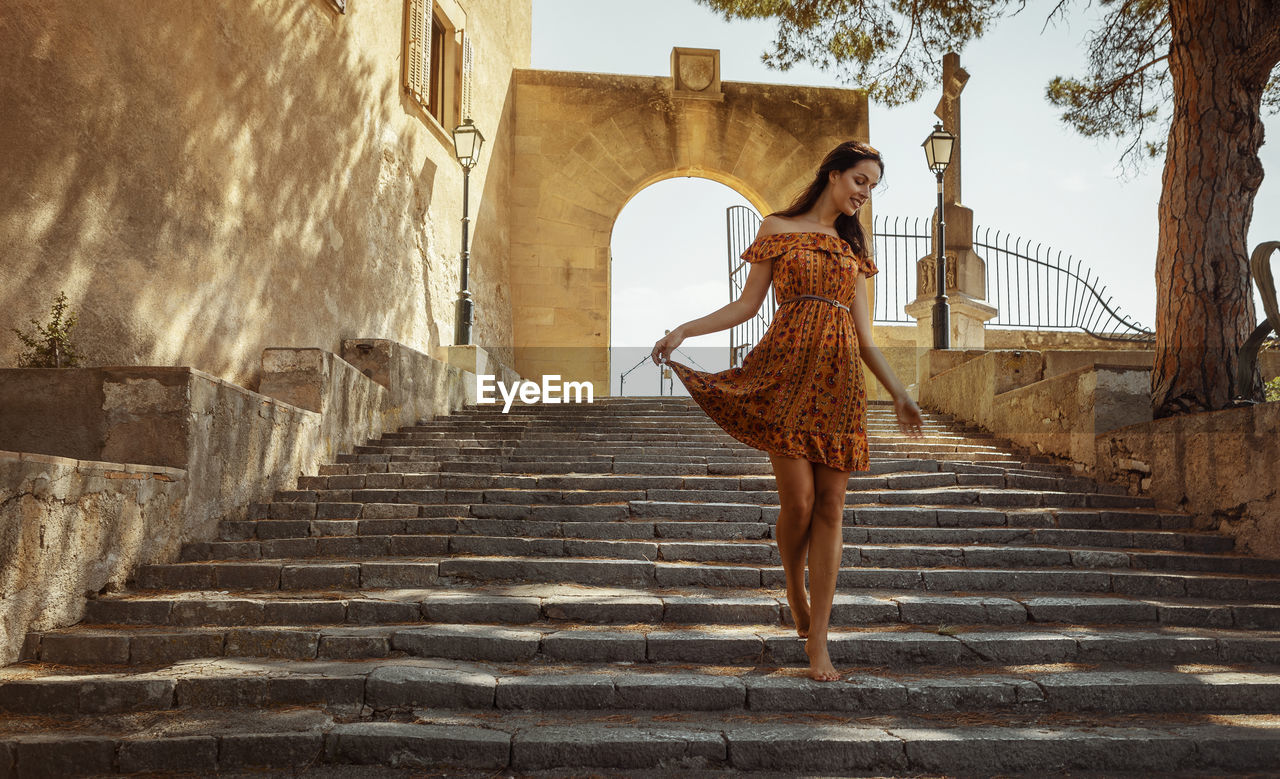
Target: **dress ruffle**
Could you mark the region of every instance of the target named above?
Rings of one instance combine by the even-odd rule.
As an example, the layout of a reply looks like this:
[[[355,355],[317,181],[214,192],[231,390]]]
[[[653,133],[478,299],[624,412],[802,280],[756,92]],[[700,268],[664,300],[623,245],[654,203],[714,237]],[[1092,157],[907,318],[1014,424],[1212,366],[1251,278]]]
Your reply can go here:
[[[794,250],[813,250],[826,252],[853,261],[866,278],[878,274],[878,268],[870,256],[856,254],[846,240],[825,233],[813,231],[770,234],[762,237],[752,243],[740,256],[741,260],[751,263],[774,259]]]

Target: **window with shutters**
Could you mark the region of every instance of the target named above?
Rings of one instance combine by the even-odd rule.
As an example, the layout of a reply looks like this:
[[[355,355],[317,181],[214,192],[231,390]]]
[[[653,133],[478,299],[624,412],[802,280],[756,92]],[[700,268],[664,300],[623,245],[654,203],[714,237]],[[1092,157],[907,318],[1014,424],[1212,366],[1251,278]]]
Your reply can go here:
[[[451,18],[449,10],[434,0],[406,0],[406,14],[404,65],[404,87],[411,98],[446,133],[470,115],[471,75],[473,70],[474,54],[471,40],[460,27],[460,19]]]

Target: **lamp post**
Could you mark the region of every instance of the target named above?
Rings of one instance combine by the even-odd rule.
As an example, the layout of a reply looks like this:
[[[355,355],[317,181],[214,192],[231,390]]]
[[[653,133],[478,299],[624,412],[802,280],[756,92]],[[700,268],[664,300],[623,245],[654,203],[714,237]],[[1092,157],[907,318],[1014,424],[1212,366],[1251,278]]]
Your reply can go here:
[[[949,310],[946,293],[945,220],[943,177],[946,167],[950,164],[956,136],[945,131],[941,123],[936,123],[934,130],[926,139],[922,145],[926,154],[928,166],[937,176],[938,214],[936,276],[936,293],[932,316],[934,349],[949,349]]]
[[[462,232],[461,273],[459,300],[458,325],[455,340],[455,345],[467,345],[471,343],[474,306],[469,287],[469,174],[476,164],[485,138],[469,117],[463,123],[454,129],[455,154],[464,171]]]

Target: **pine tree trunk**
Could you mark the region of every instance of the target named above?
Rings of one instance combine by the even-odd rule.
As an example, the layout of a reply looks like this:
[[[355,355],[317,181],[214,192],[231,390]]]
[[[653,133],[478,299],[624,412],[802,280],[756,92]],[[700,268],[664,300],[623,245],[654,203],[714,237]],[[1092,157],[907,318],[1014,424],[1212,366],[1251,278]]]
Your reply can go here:
[[[1169,65],[1173,83],[1174,101],[1159,210],[1159,239],[1156,272],[1157,296],[1156,351],[1151,381],[1153,417],[1225,408],[1230,400],[1240,347],[1257,323],[1250,288],[1247,237],[1255,196],[1264,176],[1258,151],[1264,139],[1260,105],[1277,47],[1264,45],[1276,32],[1260,25],[1276,24],[1275,0],[1170,0],[1172,39]],[[1254,377],[1258,400],[1263,399],[1260,378]]]

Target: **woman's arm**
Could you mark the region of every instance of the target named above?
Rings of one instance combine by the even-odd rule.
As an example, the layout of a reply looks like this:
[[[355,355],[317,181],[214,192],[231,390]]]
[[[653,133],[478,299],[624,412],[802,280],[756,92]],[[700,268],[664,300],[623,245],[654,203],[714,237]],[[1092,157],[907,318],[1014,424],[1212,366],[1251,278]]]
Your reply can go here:
[[[904,386],[896,376],[873,341],[871,324],[866,302],[866,277],[860,272],[856,281],[857,290],[852,303],[851,309],[859,345],[859,354],[862,360],[895,400],[901,397],[910,398]]]
[[[733,327],[750,319],[758,313],[766,297],[771,281],[771,272],[772,260],[764,260],[751,265],[741,294],[738,299],[703,317],[684,323],[675,329],[685,338],[717,332]]]
[[[741,294],[738,299],[703,317],[681,324],[658,341],[651,352],[651,357],[655,363],[665,362],[672,352],[687,338],[725,330],[747,321],[758,313],[767,295],[772,278],[772,259],[752,263]],[[756,240],[778,230],[777,217],[770,216],[763,219]]]
[[[923,421],[921,411],[887,363],[873,340],[869,313],[865,299],[865,276],[860,272],[855,282],[858,286],[851,309],[859,344],[859,356],[881,383],[890,393],[894,402],[894,411],[901,431],[910,437],[920,437],[923,433]]]

